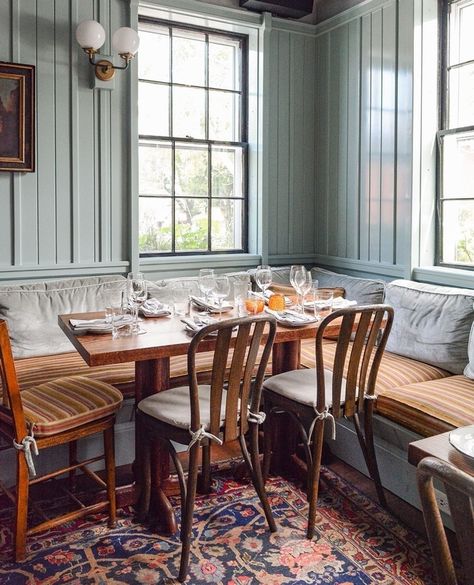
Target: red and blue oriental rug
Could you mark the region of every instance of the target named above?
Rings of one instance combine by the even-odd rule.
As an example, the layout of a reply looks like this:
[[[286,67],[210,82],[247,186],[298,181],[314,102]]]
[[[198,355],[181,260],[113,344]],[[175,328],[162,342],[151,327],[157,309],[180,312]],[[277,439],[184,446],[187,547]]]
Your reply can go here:
[[[188,583],[192,585],[216,584],[231,585],[362,585],[376,583],[382,585],[434,585],[429,547],[424,540],[330,470],[324,469],[320,496],[316,538],[310,542],[305,537],[307,505],[303,492],[288,481],[277,478],[269,480],[267,488],[280,532],[271,535],[267,529],[257,497],[251,485],[237,483],[226,473],[217,474],[215,482],[216,490],[211,496],[198,497],[196,505],[193,548]],[[162,585],[175,583],[181,549],[178,536],[166,537],[153,533],[134,521],[132,509],[120,510],[117,528],[108,530],[104,516],[78,521],[30,538],[28,542],[28,559],[20,564],[11,563],[11,509],[0,512],[0,581],[1,585],[38,584],[135,584]],[[179,499],[174,502],[179,516]]]

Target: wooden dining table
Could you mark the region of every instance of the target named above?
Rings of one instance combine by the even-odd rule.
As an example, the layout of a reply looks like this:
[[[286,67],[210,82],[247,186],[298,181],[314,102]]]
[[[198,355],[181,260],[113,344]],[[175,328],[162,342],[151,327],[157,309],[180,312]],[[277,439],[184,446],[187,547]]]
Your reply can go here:
[[[70,319],[95,319],[105,317],[101,312],[60,315],[58,319],[60,327],[89,366],[99,366],[135,362],[135,403],[152,394],[168,389],[170,385],[170,357],[186,355],[191,339],[179,317],[148,318],[141,321],[140,326],[144,333],[113,339],[111,334],[85,334],[77,335],[70,324]],[[315,338],[318,322],[302,327],[290,327],[278,326],[273,349],[272,362],[272,374],[298,369],[300,363],[300,344],[303,339]],[[160,524],[168,533],[176,532],[177,526],[173,509],[163,490],[164,482],[169,475],[169,458],[168,451],[157,444],[154,450],[154,503],[155,513],[160,519]],[[199,345],[199,352],[212,351],[215,347],[215,338],[208,338]],[[325,330],[336,335],[339,329],[337,320]],[[232,312],[216,316],[220,319],[226,319],[237,316]],[[135,449],[137,453],[138,445],[137,440]]]

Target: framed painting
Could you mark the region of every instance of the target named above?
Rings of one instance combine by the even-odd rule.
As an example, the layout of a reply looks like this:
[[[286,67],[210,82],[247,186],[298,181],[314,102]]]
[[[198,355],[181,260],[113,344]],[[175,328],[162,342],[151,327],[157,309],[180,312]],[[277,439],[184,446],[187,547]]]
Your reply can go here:
[[[8,171],[31,172],[35,171],[35,67],[30,65],[17,64],[0,62],[0,171]]]

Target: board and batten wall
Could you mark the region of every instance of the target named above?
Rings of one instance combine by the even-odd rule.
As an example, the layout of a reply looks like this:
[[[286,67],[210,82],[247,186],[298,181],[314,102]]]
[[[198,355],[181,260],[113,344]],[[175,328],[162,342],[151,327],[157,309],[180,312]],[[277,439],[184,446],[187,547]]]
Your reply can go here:
[[[128,174],[128,120],[129,106],[127,75],[116,75],[114,91],[92,91],[89,87],[90,65],[74,39],[75,25],[83,19],[98,18],[109,31],[129,23],[129,5],[121,0],[73,0],[41,0],[37,2],[14,0],[3,0],[0,4],[0,60],[36,65],[36,173],[0,173],[0,280],[52,277],[73,274],[91,274],[126,271],[128,264],[128,197],[130,192]],[[104,53],[110,53],[110,36],[108,34]]]
[[[131,119],[137,112],[130,86],[136,74],[136,62],[130,71],[116,73],[113,91],[90,89],[91,67],[75,40],[75,28],[82,19],[98,19],[107,31],[106,43],[101,53],[109,54],[111,33],[119,27],[133,24],[138,3],[127,0],[40,0],[36,2],[5,0],[0,3],[0,60],[36,65],[36,171],[32,173],[0,172],[0,281],[27,280],[106,273],[123,273],[139,265],[136,241],[138,228],[132,200],[136,195],[133,183],[133,149],[136,142],[131,135]],[[263,252],[274,262],[296,259],[303,253],[313,255],[314,166],[312,153],[314,149],[315,43],[314,26],[270,19],[271,26],[264,38],[269,48],[266,58],[268,70],[270,138],[263,149],[271,168],[268,181],[262,183],[268,227],[261,235]],[[192,258],[182,263],[172,259],[145,269],[150,276],[191,273],[198,269],[199,259]],[[254,248],[249,258],[216,257],[213,261],[220,270],[244,268],[258,263],[261,250]],[[222,9],[223,18],[232,17],[262,22],[260,15]],[[190,1],[175,4],[205,11],[205,3]]]
[[[413,85],[414,0],[374,0],[316,27],[316,77],[317,81],[315,105],[316,142],[315,155],[315,262],[341,271],[346,270],[388,277],[410,277],[411,243]]]

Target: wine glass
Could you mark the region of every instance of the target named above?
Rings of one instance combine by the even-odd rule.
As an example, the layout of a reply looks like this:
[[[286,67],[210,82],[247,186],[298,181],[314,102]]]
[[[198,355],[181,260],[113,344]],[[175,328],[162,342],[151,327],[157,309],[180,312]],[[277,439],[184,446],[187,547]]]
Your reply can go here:
[[[229,280],[227,276],[216,276],[215,279],[215,287],[213,291],[213,296],[217,298],[219,313],[223,312],[222,311],[222,306],[224,298],[228,297],[230,290],[230,284]]]
[[[311,275],[312,274],[308,271],[305,272],[305,277],[300,284],[300,289],[302,297],[302,312],[304,312],[304,305],[306,296],[311,290],[313,286],[313,284]]]
[[[262,265],[257,268],[255,275],[256,282],[263,293],[264,298],[265,296],[265,292],[272,282],[272,274],[270,266]]]
[[[140,332],[138,321],[138,314],[139,308],[147,299],[147,284],[142,273],[130,273],[127,275],[128,283],[129,303],[131,303],[133,314],[133,330],[135,334]]]
[[[214,269],[201,269],[199,272],[199,288],[204,296],[206,302],[208,303],[210,293],[214,290],[215,286],[215,276]]]
[[[300,286],[306,282],[306,278],[307,271],[304,265],[292,265],[290,271],[290,282],[297,293],[297,304],[298,310],[304,311],[300,305],[300,297],[302,293],[300,287]]]

